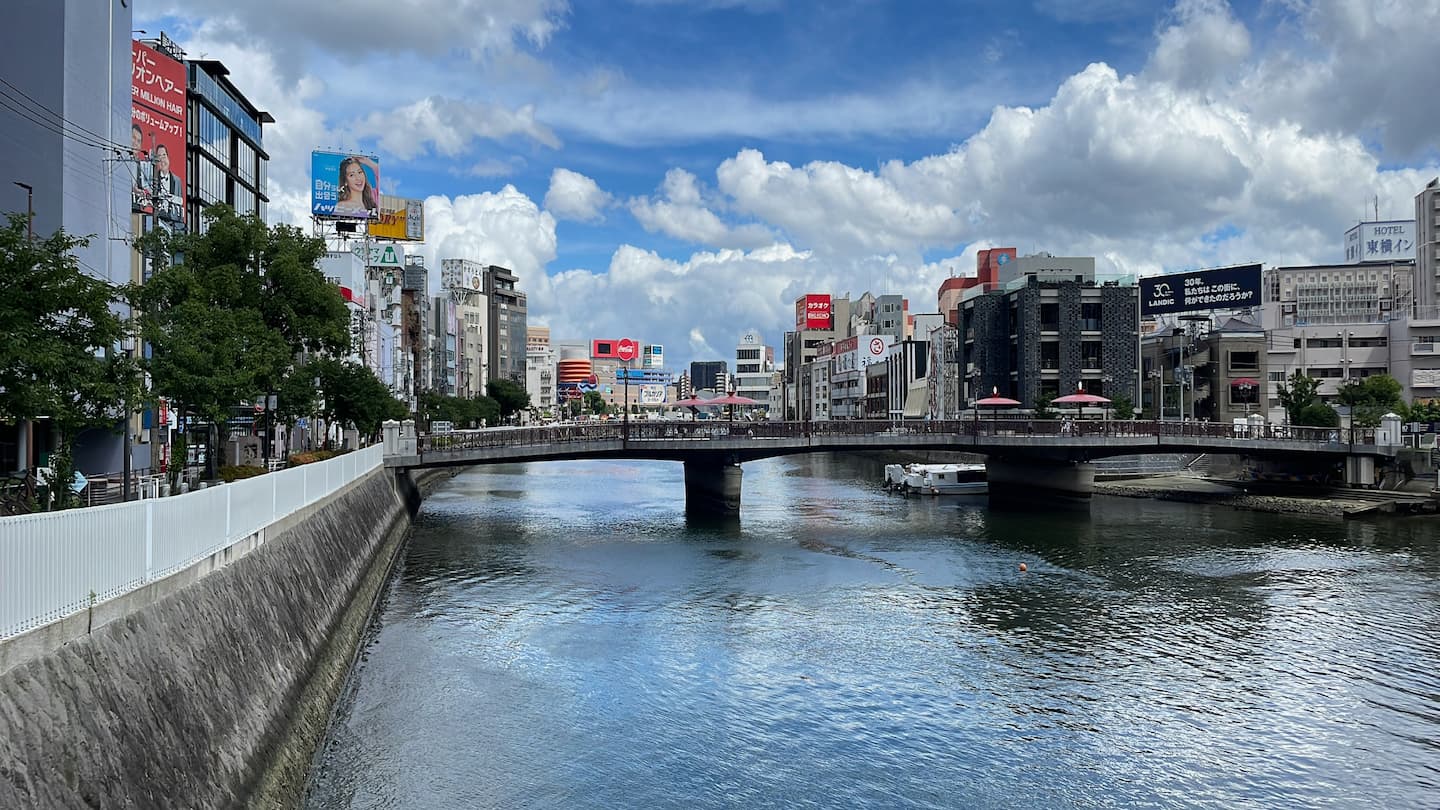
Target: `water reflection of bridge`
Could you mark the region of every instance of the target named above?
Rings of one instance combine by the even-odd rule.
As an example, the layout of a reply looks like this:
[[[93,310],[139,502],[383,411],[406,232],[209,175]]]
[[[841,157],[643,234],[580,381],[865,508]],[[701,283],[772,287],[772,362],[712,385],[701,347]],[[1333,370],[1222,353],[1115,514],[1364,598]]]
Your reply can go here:
[[[801,453],[887,450],[970,452],[986,456],[992,497],[1089,496],[1094,479],[1090,461],[1103,457],[1155,453],[1236,454],[1259,459],[1277,459],[1319,467],[1344,463],[1347,481],[1369,484],[1373,479],[1376,461],[1395,457],[1398,442],[1381,429],[1350,430],[1261,425],[1246,427],[1201,422],[1089,420],[983,419],[915,422],[866,421],[783,422],[667,421],[574,423],[528,428],[503,428],[416,436],[407,422],[386,425],[386,465],[399,470],[548,460],[619,459],[666,460],[684,462],[687,506],[703,510],[731,511],[739,507],[742,462]]]

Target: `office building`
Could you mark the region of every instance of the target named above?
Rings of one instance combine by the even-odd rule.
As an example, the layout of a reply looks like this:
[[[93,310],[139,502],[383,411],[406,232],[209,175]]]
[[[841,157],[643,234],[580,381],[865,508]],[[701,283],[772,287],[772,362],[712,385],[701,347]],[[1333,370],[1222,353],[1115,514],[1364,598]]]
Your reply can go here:
[[[694,391],[711,391],[722,394],[729,393],[729,380],[728,367],[726,361],[693,361],[690,366],[689,376],[690,384]]]
[[[528,323],[526,295],[517,288],[518,276],[507,268],[491,265],[486,268],[484,276],[484,291],[488,299],[489,310],[488,314],[487,379],[505,379],[521,385],[525,383],[527,357]]]
[[[131,281],[130,175],[133,164],[127,164],[131,111],[132,17],[130,5],[119,0],[13,0],[5,5],[5,24],[0,27],[0,73],[10,87],[0,97],[0,204],[9,212],[33,211],[33,229],[38,239],[63,228],[70,235],[95,235],[88,245],[75,251],[83,271],[118,284]],[[0,424],[0,468],[5,471],[44,465],[52,440],[48,420],[17,426]],[[81,473],[114,473],[122,468],[124,443],[119,432],[100,427],[75,437],[74,459]],[[137,468],[150,465],[144,449],[133,455]]]
[[[188,91],[187,100],[188,121],[186,159],[186,224],[192,230],[201,231],[206,227],[201,212],[208,206],[219,203],[227,204],[239,214],[254,214],[265,221],[268,211],[267,178],[268,154],[263,147],[263,126],[276,120],[267,112],[258,109],[230,82],[228,69],[220,61],[208,59],[188,59],[187,64]]]

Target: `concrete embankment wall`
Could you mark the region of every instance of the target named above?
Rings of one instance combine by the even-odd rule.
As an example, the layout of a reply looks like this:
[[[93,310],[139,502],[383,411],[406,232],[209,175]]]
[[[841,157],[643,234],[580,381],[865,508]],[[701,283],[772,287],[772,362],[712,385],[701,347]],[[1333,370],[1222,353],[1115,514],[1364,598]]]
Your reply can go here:
[[[382,468],[324,501],[267,530],[263,543],[216,571],[156,600],[137,593],[134,610],[0,674],[0,807],[120,807],[177,808],[293,805],[302,791],[315,743],[319,740],[370,609],[432,477],[419,483]]]

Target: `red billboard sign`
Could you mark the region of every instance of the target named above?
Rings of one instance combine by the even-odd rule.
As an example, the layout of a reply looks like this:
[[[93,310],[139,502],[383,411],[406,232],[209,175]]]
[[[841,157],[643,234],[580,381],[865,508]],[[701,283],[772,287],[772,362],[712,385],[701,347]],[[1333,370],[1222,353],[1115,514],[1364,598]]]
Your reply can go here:
[[[831,296],[827,294],[808,294],[796,301],[796,325],[797,331],[817,330],[828,330],[832,328],[832,311]]]
[[[182,63],[141,42],[132,41],[132,101],[131,158],[135,161],[132,182],[132,211],[153,213],[162,220],[178,223],[183,222],[184,209],[186,146],[186,68]]]
[[[597,359],[618,359],[624,361],[632,360],[640,355],[640,344],[636,340],[627,338],[619,339],[598,339],[592,341],[591,357]]]

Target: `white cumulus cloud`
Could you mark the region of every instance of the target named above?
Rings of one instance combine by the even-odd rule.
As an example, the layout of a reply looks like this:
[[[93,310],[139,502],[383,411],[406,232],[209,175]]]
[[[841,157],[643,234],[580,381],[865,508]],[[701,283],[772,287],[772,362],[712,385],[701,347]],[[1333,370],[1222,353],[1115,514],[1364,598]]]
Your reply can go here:
[[[557,168],[552,172],[549,189],[544,197],[544,207],[558,218],[584,222],[594,222],[603,218],[603,211],[612,201],[611,195],[602,190],[592,178],[568,169]]]

